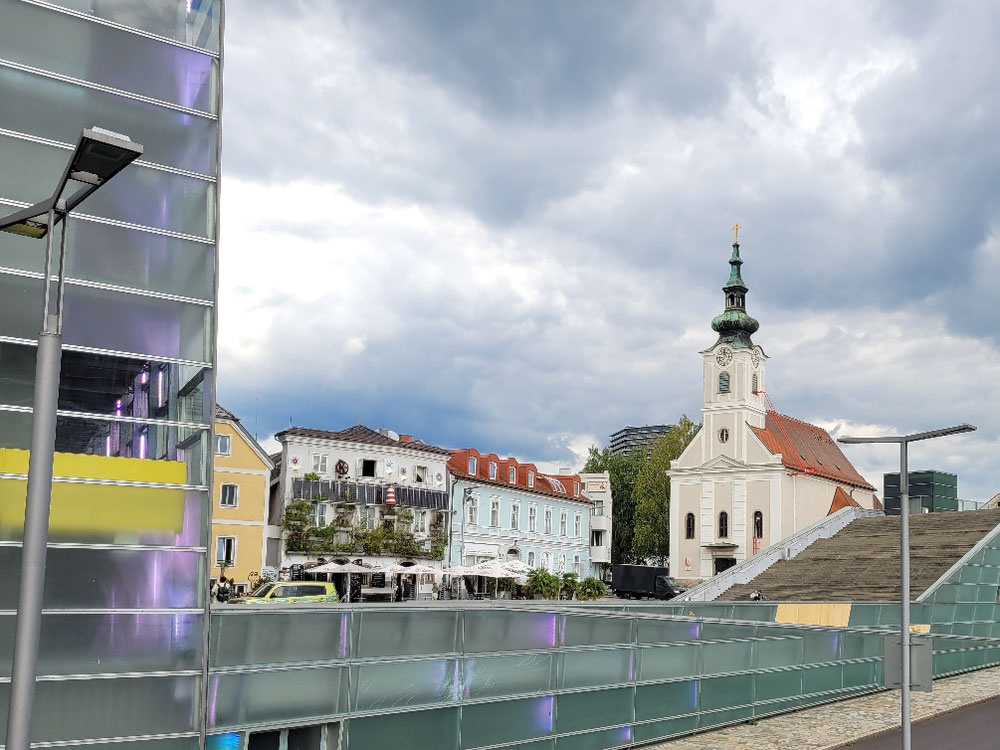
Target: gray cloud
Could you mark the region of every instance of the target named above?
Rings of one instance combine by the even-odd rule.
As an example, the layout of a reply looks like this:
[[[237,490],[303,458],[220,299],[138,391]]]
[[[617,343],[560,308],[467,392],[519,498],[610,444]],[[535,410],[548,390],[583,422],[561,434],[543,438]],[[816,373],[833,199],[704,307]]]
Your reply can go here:
[[[220,393],[229,408],[259,408],[265,431],[296,423],[335,428],[359,421],[397,428],[445,445],[470,445],[540,461],[569,462],[573,440],[605,435],[623,424],[668,421],[700,410],[700,350],[715,341],[707,323],[720,309],[732,221],[742,223],[750,310],[763,324],[756,338],[772,355],[770,377],[777,408],[803,418],[913,429],[966,419],[983,423],[964,462],[941,455],[963,474],[963,487],[987,497],[998,480],[986,455],[1000,433],[1000,421],[981,407],[998,358],[992,280],[1000,255],[997,227],[997,65],[995,8],[977,4],[831,6],[827,4],[495,3],[316,4],[230,5],[227,32]]]

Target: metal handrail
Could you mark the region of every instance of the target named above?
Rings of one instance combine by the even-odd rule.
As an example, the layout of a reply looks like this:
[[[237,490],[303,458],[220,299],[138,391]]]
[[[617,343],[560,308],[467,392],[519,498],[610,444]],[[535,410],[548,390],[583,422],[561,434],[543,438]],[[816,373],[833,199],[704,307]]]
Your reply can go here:
[[[829,538],[858,518],[883,516],[883,511],[860,508],[848,507],[840,510],[814,523],[730,568],[712,577],[692,588],[679,597],[677,601],[712,601],[720,596],[733,586],[747,583],[779,560],[792,559],[818,539]]]

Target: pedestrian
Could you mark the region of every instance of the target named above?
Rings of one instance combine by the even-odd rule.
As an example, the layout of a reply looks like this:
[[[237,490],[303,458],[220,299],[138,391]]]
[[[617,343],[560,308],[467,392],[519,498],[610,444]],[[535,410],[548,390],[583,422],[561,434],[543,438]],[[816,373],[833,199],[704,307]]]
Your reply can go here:
[[[231,595],[231,590],[228,579],[223,574],[220,578],[218,583],[215,588],[214,596],[217,602],[222,603],[228,603]]]
[[[759,590],[754,589],[749,596],[749,601],[760,601],[760,594]]]

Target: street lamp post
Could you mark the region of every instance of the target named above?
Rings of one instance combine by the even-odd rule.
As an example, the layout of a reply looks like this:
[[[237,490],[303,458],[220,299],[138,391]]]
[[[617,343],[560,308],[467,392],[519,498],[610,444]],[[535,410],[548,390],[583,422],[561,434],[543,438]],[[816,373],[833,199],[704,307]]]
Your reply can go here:
[[[46,241],[44,269],[43,316],[36,357],[35,384],[18,602],[5,750],[29,750],[38,654],[46,560],[61,362],[63,309],[66,265],[66,222],[70,212],[142,153],[142,147],[123,136],[97,127],[84,131],[54,193],[50,198],[0,219],[0,231]],[[58,278],[53,305],[51,282],[53,267],[53,229],[62,222],[58,252]]]
[[[900,550],[901,554],[900,573],[901,591],[900,595],[901,613],[900,633],[901,653],[901,728],[902,750],[911,750],[910,695],[911,691],[910,634],[910,578],[909,523],[908,458],[908,444],[913,442],[973,431],[975,427],[966,423],[956,426],[903,436],[865,437],[842,437],[837,441],[846,444],[891,443],[900,445],[900,513],[901,519]]]
[[[468,517],[467,508],[467,501],[471,498],[473,491],[473,487],[467,487],[463,489],[462,506],[462,520],[460,550],[460,560],[459,565],[463,567],[465,566],[466,553],[465,548],[465,529]],[[460,583],[459,598],[464,598],[462,589],[464,588],[464,577],[463,575]]]

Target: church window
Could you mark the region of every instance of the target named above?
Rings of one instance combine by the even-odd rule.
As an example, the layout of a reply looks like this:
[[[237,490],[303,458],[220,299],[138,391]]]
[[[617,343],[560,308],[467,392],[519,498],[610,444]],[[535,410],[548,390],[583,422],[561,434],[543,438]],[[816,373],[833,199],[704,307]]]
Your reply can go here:
[[[693,513],[688,513],[686,516],[686,522],[685,520],[686,527],[685,529],[686,539],[694,539],[695,535],[695,517]]]
[[[730,393],[730,376],[728,372],[724,371],[719,374],[719,382],[718,389],[719,393]]]
[[[753,518],[754,537],[761,540],[763,536],[763,515],[761,511],[755,511]]]
[[[734,307],[735,299],[734,295],[730,294],[729,296],[728,294],[728,306],[732,307],[733,305]]]
[[[720,429],[718,434],[720,443],[726,443],[729,438],[729,431],[725,428]]]
[[[728,538],[729,532],[729,521],[727,512],[723,511],[719,515],[718,534],[719,538]]]
[[[756,394],[759,390],[759,383],[757,374],[753,374],[752,379],[752,392]]]

